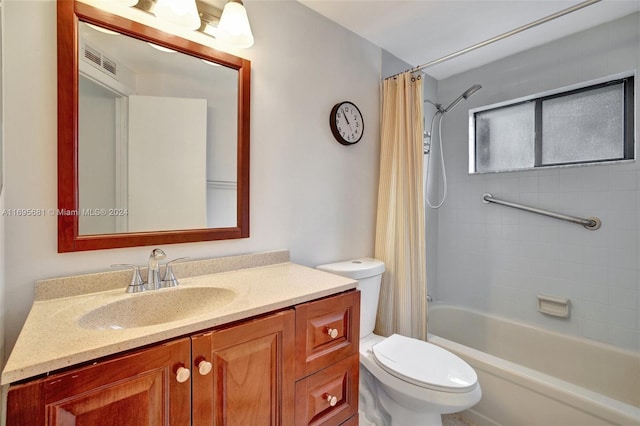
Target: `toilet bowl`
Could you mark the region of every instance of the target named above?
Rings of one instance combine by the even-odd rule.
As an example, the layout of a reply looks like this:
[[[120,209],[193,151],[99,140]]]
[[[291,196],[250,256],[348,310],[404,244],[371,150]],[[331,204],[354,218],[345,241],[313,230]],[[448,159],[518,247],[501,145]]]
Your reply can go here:
[[[358,287],[361,292],[360,357],[360,375],[359,404],[361,424],[400,426],[442,426],[441,415],[462,411],[476,404],[481,399],[481,390],[475,371],[462,359],[440,347],[430,343],[396,334],[388,337],[379,336],[373,333],[378,303],[381,278],[384,268],[384,263],[376,259],[363,258],[317,266],[318,269],[358,280]]]

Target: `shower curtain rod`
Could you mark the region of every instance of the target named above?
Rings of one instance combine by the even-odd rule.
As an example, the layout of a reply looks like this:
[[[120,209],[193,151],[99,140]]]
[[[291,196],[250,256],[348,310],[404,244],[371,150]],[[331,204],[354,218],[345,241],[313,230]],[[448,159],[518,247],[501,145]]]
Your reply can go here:
[[[453,53],[434,60],[419,66],[414,67],[386,78],[385,79],[393,78],[406,72],[415,72],[444,62],[493,43],[504,39],[529,29],[550,21],[581,9],[601,1],[602,0],[587,0],[560,11],[537,20],[479,43],[473,45]]]

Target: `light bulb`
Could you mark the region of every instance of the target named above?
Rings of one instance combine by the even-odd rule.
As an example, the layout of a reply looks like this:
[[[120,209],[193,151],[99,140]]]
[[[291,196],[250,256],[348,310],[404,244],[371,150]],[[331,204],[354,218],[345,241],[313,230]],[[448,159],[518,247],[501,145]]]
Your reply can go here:
[[[168,23],[179,26],[184,28],[193,30],[197,29],[201,26],[201,22],[195,0],[158,0],[153,9],[153,13],[160,19]]]
[[[254,39],[248,19],[246,10],[242,3],[234,1],[230,1],[225,6],[217,29],[216,36],[217,40],[236,47],[247,48],[254,44]]]

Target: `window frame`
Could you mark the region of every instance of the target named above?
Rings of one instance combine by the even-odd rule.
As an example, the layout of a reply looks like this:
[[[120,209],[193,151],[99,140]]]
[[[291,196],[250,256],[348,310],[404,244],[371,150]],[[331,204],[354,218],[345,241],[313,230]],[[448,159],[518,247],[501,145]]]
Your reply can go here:
[[[469,174],[495,173],[513,171],[522,171],[560,167],[581,166],[592,164],[626,162],[635,161],[635,73],[625,73],[558,89],[508,101],[494,104],[469,110]],[[542,103],[547,100],[564,97],[605,87],[619,84],[623,84],[623,157],[584,161],[559,162],[542,164]],[[533,167],[477,171],[477,164],[476,151],[478,153],[476,137],[476,114],[489,111],[494,111],[519,105],[527,103],[534,103],[534,162]]]

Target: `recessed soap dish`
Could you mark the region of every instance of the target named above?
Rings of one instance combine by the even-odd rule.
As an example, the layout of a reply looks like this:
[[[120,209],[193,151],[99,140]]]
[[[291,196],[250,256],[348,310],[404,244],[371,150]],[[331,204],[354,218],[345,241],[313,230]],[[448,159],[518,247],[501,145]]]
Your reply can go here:
[[[548,315],[563,318],[569,318],[569,308],[570,300],[566,298],[562,298],[554,296],[540,294],[537,295],[538,303],[538,311],[546,315]]]

